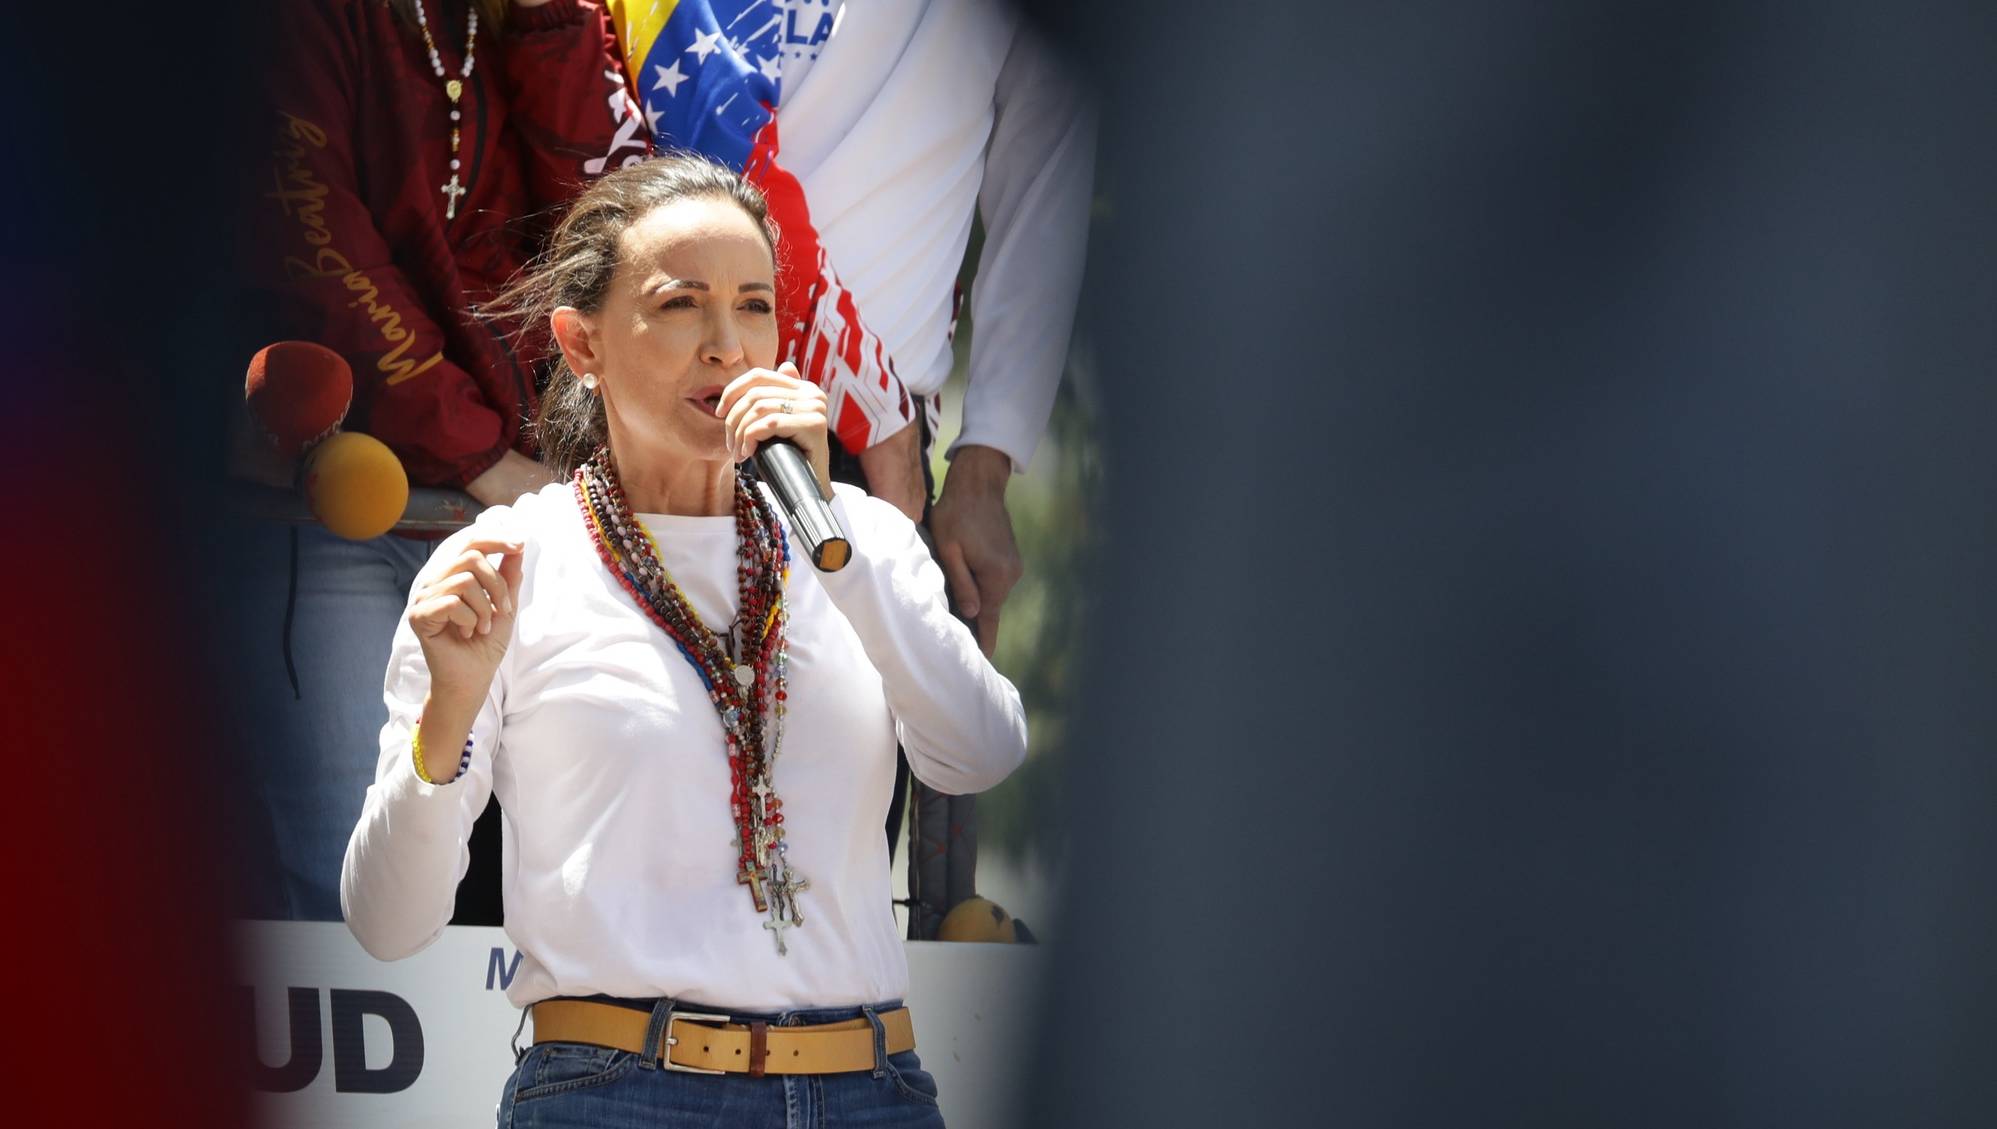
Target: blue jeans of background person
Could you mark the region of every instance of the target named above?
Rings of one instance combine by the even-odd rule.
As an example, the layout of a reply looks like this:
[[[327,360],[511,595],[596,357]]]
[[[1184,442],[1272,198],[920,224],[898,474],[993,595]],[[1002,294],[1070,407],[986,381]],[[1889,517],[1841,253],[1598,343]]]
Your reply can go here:
[[[498,1129],[671,1129],[718,1126],[734,1129],[794,1129],[855,1126],[942,1129],[944,1123],[937,1101],[936,1084],[913,1051],[889,1055],[877,1051],[876,1070],[822,1075],[705,1075],[673,1071],[631,1052],[570,1043],[543,1043],[525,1051],[504,1088],[498,1110]],[[777,1027],[845,1021],[901,1006],[891,1002],[872,1008],[815,1009],[780,1013],[739,1012],[681,1001],[678,1011],[727,1014],[740,1020],[762,1019]],[[680,1022],[673,1033],[682,1039],[698,1029]],[[653,1028],[662,1025],[663,1001],[653,1011]],[[876,1019],[876,1048],[884,1048],[884,1036]]]
[[[261,824],[256,835],[266,846],[254,862],[265,872],[251,879],[261,894],[247,915],[305,920],[340,920],[339,877],[343,855],[376,770],[381,729],[387,720],[383,691],[389,649],[416,575],[436,543],[388,535],[360,542],[341,539],[319,526],[269,522],[245,531],[243,606],[236,609],[235,663],[240,690],[232,705],[243,712],[254,800],[248,818]]]

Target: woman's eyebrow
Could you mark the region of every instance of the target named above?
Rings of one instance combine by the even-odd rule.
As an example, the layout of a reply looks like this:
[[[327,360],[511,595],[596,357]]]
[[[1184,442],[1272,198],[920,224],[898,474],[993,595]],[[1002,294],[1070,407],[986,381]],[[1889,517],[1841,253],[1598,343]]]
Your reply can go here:
[[[671,289],[688,289],[702,291],[709,291],[709,286],[703,281],[686,279],[666,278],[648,285],[645,289],[645,293],[649,294]]]
[[[667,278],[646,286],[646,294],[672,289],[688,289],[706,292],[710,289],[707,283],[697,280]],[[773,286],[769,283],[757,281],[740,284],[737,292],[766,291],[773,292]]]

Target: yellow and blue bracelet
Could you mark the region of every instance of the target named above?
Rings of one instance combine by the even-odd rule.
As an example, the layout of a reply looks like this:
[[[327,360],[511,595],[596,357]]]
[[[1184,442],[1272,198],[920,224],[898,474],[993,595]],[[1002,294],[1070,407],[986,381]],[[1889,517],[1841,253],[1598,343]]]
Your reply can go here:
[[[412,736],[412,747],[413,767],[420,780],[427,784],[437,785],[426,770],[423,756],[420,721]],[[461,779],[470,766],[473,747],[473,738],[468,734],[462,751],[457,774],[452,780]]]

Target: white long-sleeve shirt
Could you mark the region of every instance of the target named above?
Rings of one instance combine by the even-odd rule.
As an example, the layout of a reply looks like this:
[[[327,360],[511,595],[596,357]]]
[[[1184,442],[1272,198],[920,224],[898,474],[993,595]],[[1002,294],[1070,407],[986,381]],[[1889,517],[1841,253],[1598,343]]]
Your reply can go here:
[[[601,563],[568,484],[557,484],[482,516],[442,545],[415,585],[421,589],[476,535],[524,538],[523,578],[513,637],[474,726],[470,768],[447,785],[427,785],[414,774],[409,742],[429,686],[420,646],[405,618],[395,637],[384,689],[390,718],[382,731],[377,776],[347,850],[340,889],[347,922],[365,949],[383,960],[411,955],[436,939],[450,918],[474,820],[495,792],[502,806],[505,927],[522,958],[508,996],[520,1006],[555,995],[665,996],[747,1009],[853,1005],[904,997],[909,976],[892,909],[884,826],[899,736],[916,776],[945,793],[986,790],[1009,773],[1026,753],[1025,717],[1016,689],[985,660],[969,631],[946,610],[943,579],[908,520],[892,507],[841,485],[833,504],[855,551],[842,572],[821,574],[795,550],[789,582],[788,696],[783,749],[773,768],[793,868],[811,883],[798,899],[805,924],[787,932],[784,957],[737,879],[729,777],[720,722],[692,667]],[[638,516],[653,533],[662,561],[706,624],[728,623],[737,607],[734,517]]]
[[[973,333],[961,432],[951,448],[980,444],[1006,452],[1020,472],[1026,468],[1046,427],[1065,361],[1083,269],[1094,159],[1094,118],[1080,86],[1006,4],[989,0],[870,0],[846,6],[816,55],[785,59],[781,101],[782,164],[801,180],[820,239],[867,322],[889,348],[899,376],[912,395],[926,396],[941,389],[951,370],[955,283],[977,212],[985,219],[985,237],[971,299]]]

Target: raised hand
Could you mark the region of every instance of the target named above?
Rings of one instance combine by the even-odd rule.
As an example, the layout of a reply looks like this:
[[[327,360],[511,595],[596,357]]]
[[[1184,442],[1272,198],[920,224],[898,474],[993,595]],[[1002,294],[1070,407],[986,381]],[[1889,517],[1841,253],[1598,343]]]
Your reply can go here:
[[[826,398],[822,389],[798,376],[798,370],[787,361],[776,370],[752,369],[727,384],[715,413],[724,419],[732,459],[738,463],[749,458],[761,443],[778,438],[789,439],[804,452],[819,483],[821,496],[831,499]]]
[[[430,674],[432,697],[446,696],[461,700],[483,700],[510,641],[521,587],[523,542],[488,537],[468,540],[443,572],[416,592],[407,617],[421,645]],[[502,562],[495,568],[489,557],[503,553]]]

